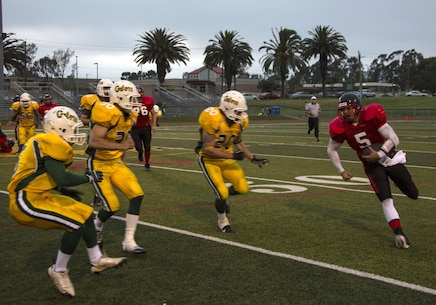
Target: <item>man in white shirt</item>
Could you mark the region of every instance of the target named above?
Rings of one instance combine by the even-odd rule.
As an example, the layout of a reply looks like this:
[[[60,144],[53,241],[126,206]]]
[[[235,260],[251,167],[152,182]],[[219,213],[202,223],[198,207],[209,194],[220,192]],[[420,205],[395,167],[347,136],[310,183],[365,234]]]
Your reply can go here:
[[[314,95],[311,98],[311,103],[306,103],[305,108],[305,113],[307,114],[308,118],[308,134],[310,134],[311,130],[314,129],[315,133],[314,133],[316,140],[316,142],[319,142],[319,114],[321,110],[319,103],[317,103],[317,99]]]

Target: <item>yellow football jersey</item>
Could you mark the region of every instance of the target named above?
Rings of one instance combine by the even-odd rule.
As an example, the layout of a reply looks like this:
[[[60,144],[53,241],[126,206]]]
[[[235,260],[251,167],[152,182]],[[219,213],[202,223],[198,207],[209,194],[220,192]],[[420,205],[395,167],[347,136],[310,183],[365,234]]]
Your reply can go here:
[[[101,101],[98,95],[96,94],[87,94],[83,96],[82,96],[80,101],[80,105],[82,109],[88,110],[92,110],[92,109],[96,103]]]
[[[105,138],[109,142],[121,143],[127,140],[132,127],[135,123],[137,118],[137,112],[131,111],[127,116],[112,103],[102,102],[97,102],[95,105],[91,114],[91,120],[92,124],[99,125],[108,129]],[[97,160],[115,160],[121,158],[125,151],[117,150],[108,150],[100,149],[95,152],[94,157]]]
[[[41,192],[51,190],[57,186],[53,179],[49,176],[45,167],[44,166],[43,158],[47,156],[64,163],[67,169],[72,164],[73,158],[73,150],[71,146],[58,135],[42,133],[40,133],[29,139],[19,157],[19,160],[8,187],[8,191],[13,194],[18,189],[20,189],[31,192]]]
[[[202,111],[199,117],[198,121],[201,127],[206,133],[214,135],[215,139],[215,147],[220,149],[226,152],[233,152],[233,142],[240,134],[244,130],[248,127],[249,121],[247,116],[242,122],[234,123],[230,126],[228,124],[226,118],[222,112],[220,111],[219,107],[209,107]],[[209,157],[203,153],[203,149],[198,154],[206,159]]]
[[[11,108],[16,114],[18,111],[18,121],[20,126],[28,128],[34,126],[36,120],[39,120],[39,116],[38,111],[39,105],[36,101],[32,101],[30,102],[30,106],[25,108],[21,106],[20,102],[18,101],[19,102],[14,102],[11,107]]]

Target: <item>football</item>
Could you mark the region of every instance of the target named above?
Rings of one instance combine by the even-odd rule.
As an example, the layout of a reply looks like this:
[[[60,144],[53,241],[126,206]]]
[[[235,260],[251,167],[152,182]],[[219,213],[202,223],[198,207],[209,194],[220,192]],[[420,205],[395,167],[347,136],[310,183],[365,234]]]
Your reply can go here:
[[[380,150],[380,149],[383,144],[381,143],[375,143],[370,146],[373,150],[377,151]],[[370,154],[370,149],[367,147],[362,150],[362,155],[366,155]]]

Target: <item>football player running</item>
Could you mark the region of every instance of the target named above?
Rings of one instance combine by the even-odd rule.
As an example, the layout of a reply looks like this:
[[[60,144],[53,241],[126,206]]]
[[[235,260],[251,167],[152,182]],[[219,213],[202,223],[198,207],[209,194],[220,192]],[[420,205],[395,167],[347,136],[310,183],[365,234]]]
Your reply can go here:
[[[109,91],[110,103],[97,101],[91,113],[92,130],[90,135],[88,152],[89,156],[87,161],[89,169],[102,171],[105,178],[102,182],[94,183],[96,192],[102,201],[102,207],[95,218],[95,224],[98,235],[98,243],[103,247],[103,224],[116,212],[120,209],[120,202],[115,192],[114,187],[121,191],[129,199],[129,207],[126,215],[125,234],[122,246],[123,251],[137,254],[146,252],[143,248],[138,246],[134,238],[144,193],[135,175],[127,165],[125,158],[125,152],[135,147],[134,142],[129,136],[131,129],[137,118],[137,113],[131,109],[139,96],[136,86],[129,81],[122,80],[114,83]]]
[[[267,159],[258,158],[249,151],[242,138],[242,133],[248,126],[249,122],[247,112],[247,105],[244,96],[238,91],[231,90],[224,93],[221,98],[219,107],[210,107],[202,111],[199,117],[200,131],[201,139],[196,149],[200,166],[206,179],[216,194],[215,207],[218,217],[218,228],[224,233],[234,233],[235,231],[230,225],[227,215],[229,212],[228,200],[230,195],[245,194],[249,192],[249,187],[243,170],[241,166],[238,162],[246,158],[260,167],[269,164]],[[226,187],[225,179],[232,185],[230,187]],[[237,149],[234,151],[233,145]]]
[[[134,105],[133,109],[138,115],[137,122],[132,128],[132,138],[135,143],[135,148],[138,153],[138,161],[144,161],[145,171],[150,171],[151,144],[152,136],[152,131],[154,134],[157,130],[156,126],[157,120],[157,114],[154,110],[154,99],[149,96],[144,96],[144,91],[140,86],[136,86],[140,95],[140,101]]]
[[[404,152],[394,150],[399,144],[399,138],[393,129],[387,122],[386,114],[381,104],[372,104],[362,107],[359,97],[352,93],[345,93],[339,98],[338,109],[338,116],[330,122],[329,127],[330,139],[327,150],[328,156],[344,180],[352,179],[352,174],[342,166],[338,150],[341,145],[346,141],[350,147],[354,150],[361,161],[365,172],[368,177],[372,187],[381,203],[385,218],[395,235],[395,240],[397,248],[410,248],[410,243],[403,231],[399,214],[395,208],[389,180],[389,177],[401,191],[408,197],[417,200],[419,192],[406,167],[406,156]]]
[[[38,111],[40,115],[41,119],[43,119],[46,113],[51,109],[57,106],[59,106],[58,104],[53,102],[53,98],[48,94],[45,94],[41,99],[42,103],[43,104],[39,105]]]
[[[84,125],[89,126],[91,131],[92,127],[90,123],[91,113],[93,108],[97,102],[109,102],[109,91],[114,81],[107,79],[102,79],[98,81],[96,89],[96,94],[91,93],[82,96],[80,102],[81,116],[80,118]],[[95,193],[93,200],[92,206],[99,206],[101,203],[101,199]]]
[[[88,126],[90,124],[91,112],[95,104],[100,101],[109,102],[109,92],[112,85],[113,81],[106,79],[101,79],[97,84],[96,90],[96,94],[91,93],[86,95],[82,96],[80,102],[81,114],[80,118],[84,125]]]
[[[18,124],[18,142],[19,144],[17,154],[21,152],[26,141],[35,135],[35,129],[39,126],[40,122],[40,116],[38,112],[39,105],[37,101],[32,100],[31,94],[26,93],[20,94],[20,100],[12,104],[11,108],[14,112],[9,125]]]
[[[43,133],[35,135],[25,145],[20,155],[16,169],[8,186],[10,197],[9,212],[13,219],[23,225],[47,230],[56,229],[65,231],[61,240],[61,245],[54,264],[48,268],[48,274],[60,292],[71,297],[75,295],[75,289],[69,278],[68,262],[82,238],[86,243],[87,251],[92,273],[99,273],[109,268],[116,267],[125,263],[127,258],[111,258],[103,255],[97,244],[96,230],[93,221],[93,209],[88,205],[80,202],[81,191],[68,187],[103,180],[101,172],[88,170],[82,175],[75,175],[67,171],[73,161],[73,144],[82,144],[86,138],[86,133],[78,133],[81,123],[77,115],[71,108],[60,106],[47,111],[43,123]],[[53,189],[62,194],[52,193]]]

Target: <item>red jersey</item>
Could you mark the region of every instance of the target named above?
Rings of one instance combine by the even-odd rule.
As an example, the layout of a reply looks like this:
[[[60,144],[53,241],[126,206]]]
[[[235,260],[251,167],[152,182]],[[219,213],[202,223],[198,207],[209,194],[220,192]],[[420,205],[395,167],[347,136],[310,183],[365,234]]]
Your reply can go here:
[[[140,128],[151,125],[149,115],[153,110],[154,104],[154,100],[152,97],[148,96],[143,96],[142,99],[141,105],[139,106],[133,105],[132,110],[136,112],[138,115],[137,121],[133,128]]]
[[[45,114],[51,109],[59,105],[55,103],[50,104],[52,105],[47,105],[43,103],[43,104],[40,105],[38,109],[38,113],[40,114],[41,118],[44,118]]]
[[[330,122],[329,127],[329,133],[332,140],[339,143],[346,141],[351,148],[355,150],[358,157],[363,163],[362,153],[363,149],[375,143],[383,143],[387,140],[378,133],[378,129],[384,125],[387,121],[385,110],[383,108],[381,104],[370,104],[362,108],[357,125],[346,122],[342,117],[337,117]]]

